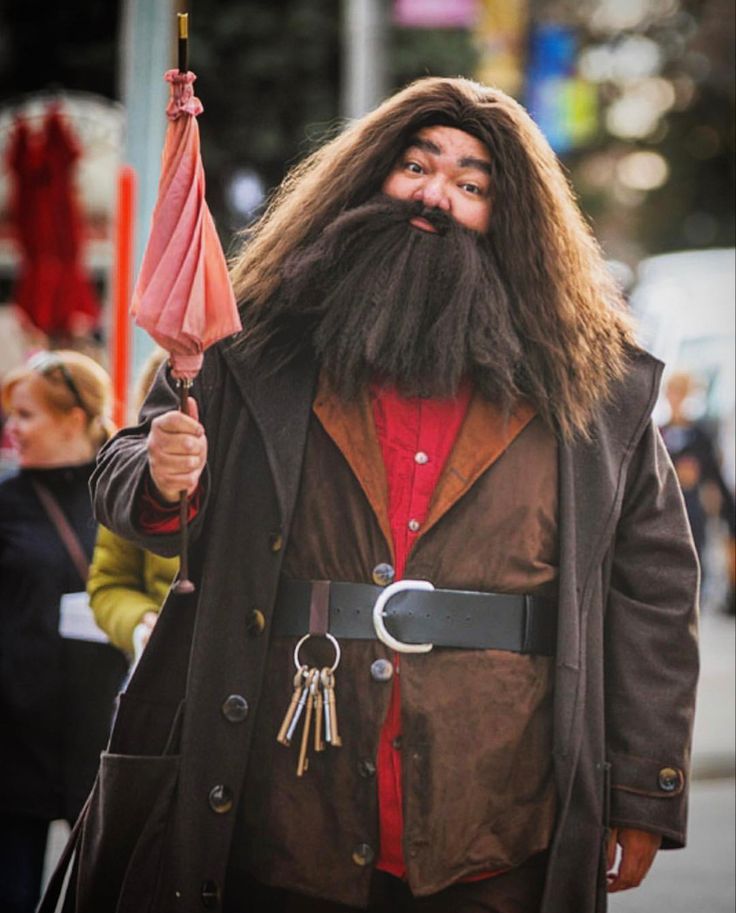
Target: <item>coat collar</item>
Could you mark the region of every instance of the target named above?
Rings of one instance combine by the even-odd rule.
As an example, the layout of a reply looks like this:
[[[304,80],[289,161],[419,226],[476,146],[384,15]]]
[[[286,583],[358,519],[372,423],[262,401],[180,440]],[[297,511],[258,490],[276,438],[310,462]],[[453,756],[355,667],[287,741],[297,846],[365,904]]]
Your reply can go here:
[[[560,612],[559,621],[557,665],[577,673],[581,665],[583,624],[595,570],[603,560],[611,539],[624,493],[627,470],[633,454],[649,421],[657,398],[663,367],[662,363],[642,350],[632,350],[626,376],[614,386],[608,401],[591,424],[590,439],[559,443],[559,520],[560,552],[559,605],[578,606],[578,611]]]
[[[363,390],[355,400],[347,402],[339,398],[331,389],[323,373],[319,380],[318,392],[314,402],[314,412],[325,430],[345,458],[358,481],[374,513],[393,560],[394,547],[389,518],[388,491],[387,477],[374,422],[372,404],[367,390]]]
[[[283,520],[288,523],[295,502],[305,448],[307,431],[318,371],[314,360],[309,354],[300,354],[287,364],[270,371],[263,364],[257,364],[234,342],[222,347],[224,358],[261,434],[272,473]]]

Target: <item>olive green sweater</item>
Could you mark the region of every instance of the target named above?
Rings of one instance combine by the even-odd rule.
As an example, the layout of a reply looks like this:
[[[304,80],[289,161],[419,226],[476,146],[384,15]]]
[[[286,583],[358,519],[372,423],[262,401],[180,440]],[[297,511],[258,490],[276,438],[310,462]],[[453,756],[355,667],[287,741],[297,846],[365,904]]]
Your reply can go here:
[[[105,631],[113,644],[131,656],[133,652],[133,630],[147,611],[158,612],[178,568],[178,558],[164,558],[144,550],[100,525],[98,531],[87,587],[91,605],[98,626]]]

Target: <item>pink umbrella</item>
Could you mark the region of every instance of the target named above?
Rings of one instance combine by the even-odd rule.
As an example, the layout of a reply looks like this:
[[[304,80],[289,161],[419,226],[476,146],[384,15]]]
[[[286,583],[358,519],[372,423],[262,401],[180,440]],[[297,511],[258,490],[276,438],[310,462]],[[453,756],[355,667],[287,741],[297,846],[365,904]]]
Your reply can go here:
[[[188,390],[201,367],[204,350],[218,340],[242,329],[223,251],[205,199],[205,177],[200,155],[199,130],[195,118],[204,109],[192,90],[196,75],[186,69],[187,14],[179,14],[179,70],[169,70],[164,76],[171,86],[171,95],[166,111],[169,121],[162,158],[162,169],[150,233],[133,297],[131,310],[137,324],[146,330],[170,355],[171,372],[180,386],[182,411],[187,411]],[[188,579],[186,548],[188,498],[182,492],[180,507],[182,539],[180,579],[177,586],[179,592],[191,592],[194,586]]]

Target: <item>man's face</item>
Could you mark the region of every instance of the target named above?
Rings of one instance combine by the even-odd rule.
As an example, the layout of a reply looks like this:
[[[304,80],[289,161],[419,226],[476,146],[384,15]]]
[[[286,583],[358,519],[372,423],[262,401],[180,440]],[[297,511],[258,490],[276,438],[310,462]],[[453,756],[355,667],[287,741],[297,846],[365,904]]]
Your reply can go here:
[[[491,214],[491,173],[489,152],[481,141],[462,130],[445,126],[424,127],[417,132],[392,169],[382,186],[382,192],[396,199],[422,201],[427,208],[437,208],[446,212],[464,227],[483,234],[488,230]],[[430,232],[437,231],[426,219],[415,217],[410,221],[416,228]]]

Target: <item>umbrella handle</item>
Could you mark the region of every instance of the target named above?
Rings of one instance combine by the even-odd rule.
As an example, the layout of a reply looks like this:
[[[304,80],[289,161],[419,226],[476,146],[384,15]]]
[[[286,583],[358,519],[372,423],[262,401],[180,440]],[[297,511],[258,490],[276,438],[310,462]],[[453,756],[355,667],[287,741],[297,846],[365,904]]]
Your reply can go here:
[[[179,507],[180,529],[180,566],[179,577],[174,587],[174,591],[179,594],[186,594],[194,592],[196,588],[194,583],[189,579],[188,564],[188,529],[189,497],[184,489],[180,492]],[[192,380],[186,378],[177,380],[180,397],[180,411],[188,415],[188,395]]]

